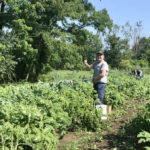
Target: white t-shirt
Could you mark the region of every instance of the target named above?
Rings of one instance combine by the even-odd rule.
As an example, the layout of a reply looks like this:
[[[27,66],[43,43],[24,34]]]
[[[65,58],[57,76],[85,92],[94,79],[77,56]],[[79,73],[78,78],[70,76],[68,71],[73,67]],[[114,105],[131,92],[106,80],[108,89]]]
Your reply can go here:
[[[108,66],[107,62],[103,60],[102,62],[97,62],[99,61],[94,62],[91,66],[92,69],[94,69],[93,79],[94,78],[101,74],[102,72],[102,70],[106,70],[106,75],[99,80],[96,81],[96,84],[98,82],[103,83],[107,83],[107,78],[109,69]]]

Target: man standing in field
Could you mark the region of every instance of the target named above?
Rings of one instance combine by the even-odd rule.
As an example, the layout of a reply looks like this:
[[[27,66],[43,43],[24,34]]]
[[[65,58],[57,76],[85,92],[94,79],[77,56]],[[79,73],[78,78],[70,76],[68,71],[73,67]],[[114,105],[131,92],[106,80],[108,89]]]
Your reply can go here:
[[[88,60],[84,60],[84,64],[85,64],[87,68],[92,69],[94,69],[93,79],[94,89],[97,91],[98,97],[100,101],[99,103],[96,103],[96,107],[97,105],[101,105],[103,104],[103,100],[104,96],[107,83],[107,78],[108,72],[109,68],[108,70],[108,65],[106,61],[104,61],[104,53],[102,51],[98,51],[96,55],[97,59],[93,64],[89,65],[87,61]]]

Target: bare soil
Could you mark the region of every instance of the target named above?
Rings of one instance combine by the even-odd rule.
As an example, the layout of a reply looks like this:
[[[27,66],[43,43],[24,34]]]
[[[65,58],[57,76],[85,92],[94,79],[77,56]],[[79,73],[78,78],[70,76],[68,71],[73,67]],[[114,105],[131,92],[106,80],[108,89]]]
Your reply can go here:
[[[66,145],[66,144],[77,141],[78,140],[82,137],[78,135],[75,135],[77,134],[73,132],[69,132],[63,137],[64,138],[59,140],[59,144],[58,148],[59,150],[63,149]]]
[[[126,150],[123,144],[125,140],[134,140],[132,139],[136,138],[131,135],[126,135],[126,137],[124,137],[120,136],[119,132],[123,127],[125,123],[126,122],[136,117],[138,112],[138,108],[137,110],[138,104],[139,106],[141,102],[139,101],[134,101],[130,103],[130,106],[126,105],[120,110],[124,110],[125,113],[121,114],[118,119],[117,117],[116,119],[116,115],[113,114],[113,111],[111,115],[110,114],[110,119],[109,119],[103,123],[106,124],[106,126],[103,130],[107,131],[104,133],[106,134],[98,133],[103,137],[101,141],[89,141],[89,143],[84,143],[89,145],[88,149],[87,147],[85,148],[83,142],[83,146],[78,149],[83,150],[95,150],[90,147],[93,143],[96,144],[96,150],[115,150],[116,147],[116,150]],[[75,142],[83,138],[83,135],[76,135],[76,133],[70,132],[68,132],[64,137],[63,139],[59,140],[59,144],[58,149],[61,150],[68,144],[66,143]],[[138,149],[135,142],[135,148],[138,150],[143,150],[139,147]],[[107,125],[110,125],[108,128],[107,129]],[[96,133],[95,136],[97,136]]]

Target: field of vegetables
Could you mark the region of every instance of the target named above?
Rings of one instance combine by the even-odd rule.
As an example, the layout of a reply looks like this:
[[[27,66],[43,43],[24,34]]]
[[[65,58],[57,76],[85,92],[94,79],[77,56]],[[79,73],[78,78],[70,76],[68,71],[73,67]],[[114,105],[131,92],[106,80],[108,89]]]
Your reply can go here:
[[[101,112],[94,107],[94,92],[91,81],[92,73],[88,71],[86,72],[72,72],[58,71],[42,77],[38,83],[25,83],[2,85],[0,87],[0,135],[0,149],[5,150],[25,150],[23,149],[32,150],[57,150],[59,138],[62,138],[69,131],[99,131],[100,133],[102,127]],[[112,70],[109,74],[107,89],[104,100],[105,104],[109,104],[112,105],[114,110],[119,107],[124,105],[127,100],[136,101],[139,99],[143,99],[143,106],[137,118],[132,122],[136,131],[138,137],[139,143],[146,143],[142,146],[150,146],[150,84],[149,75],[145,75],[143,79],[137,80],[132,76],[129,75],[125,72],[121,72],[117,70]]]

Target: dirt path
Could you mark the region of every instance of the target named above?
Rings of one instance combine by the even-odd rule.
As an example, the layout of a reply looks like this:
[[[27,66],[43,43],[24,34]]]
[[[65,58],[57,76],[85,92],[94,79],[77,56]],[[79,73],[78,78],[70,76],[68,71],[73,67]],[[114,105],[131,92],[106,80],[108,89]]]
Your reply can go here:
[[[93,149],[100,150],[124,150],[123,145],[123,144],[125,140],[128,140],[133,137],[125,136],[127,137],[121,137],[119,133],[118,133],[123,127],[125,123],[126,122],[136,117],[137,116],[138,108],[137,110],[138,104],[139,106],[141,102],[139,101],[132,101],[127,105],[126,105],[122,108],[121,109],[114,112],[110,115],[110,119],[108,119],[105,123],[104,121],[105,127],[101,130],[105,131],[105,133],[93,134],[91,138],[91,141],[89,140],[84,143],[81,144],[78,149],[81,150],[95,150]],[[69,132],[63,139],[59,141],[59,150],[64,149],[63,147],[68,143],[70,142],[74,142],[83,139],[83,135],[79,136],[78,136],[74,133]],[[102,136],[102,140],[101,141],[97,141],[96,138],[97,140],[96,136]],[[94,139],[96,140],[93,140]]]
[[[137,108],[139,104],[137,103],[136,105],[134,102],[134,107],[130,104],[132,106],[126,107],[123,108],[125,114],[120,115],[117,121],[115,118],[113,123],[113,118],[106,123],[109,123],[107,124],[112,123],[112,127],[109,128],[105,135],[103,135],[103,140],[97,144],[98,146],[98,148],[96,149],[103,150],[114,150],[116,148],[118,150],[118,146],[120,150],[125,148],[122,148],[122,142],[123,144],[124,140],[128,140],[126,139],[130,137],[124,137],[122,138],[119,133],[119,132],[124,126],[125,122],[126,122],[136,117],[137,115],[137,110],[138,112]]]
[[[82,137],[78,135],[75,135],[77,134],[73,132],[69,132],[63,137],[64,138],[59,140],[59,144],[58,149],[61,150],[65,149],[64,146],[65,148],[66,144],[77,141]]]

